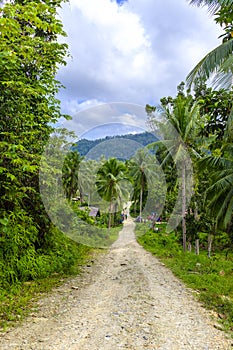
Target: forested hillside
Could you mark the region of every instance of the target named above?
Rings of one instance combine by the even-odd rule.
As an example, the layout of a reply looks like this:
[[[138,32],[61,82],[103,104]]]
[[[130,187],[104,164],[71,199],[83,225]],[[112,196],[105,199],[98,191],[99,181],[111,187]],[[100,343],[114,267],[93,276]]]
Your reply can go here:
[[[145,146],[153,142],[155,142],[159,139],[151,132],[151,133],[147,132],[143,132],[145,133],[132,134],[113,136],[108,136],[104,138],[97,139],[95,140],[81,139],[77,142],[77,146],[73,147],[73,150],[77,150],[80,154],[81,156],[85,156],[89,151],[98,145],[106,141],[117,139],[120,139],[131,140],[139,143],[140,145]]]

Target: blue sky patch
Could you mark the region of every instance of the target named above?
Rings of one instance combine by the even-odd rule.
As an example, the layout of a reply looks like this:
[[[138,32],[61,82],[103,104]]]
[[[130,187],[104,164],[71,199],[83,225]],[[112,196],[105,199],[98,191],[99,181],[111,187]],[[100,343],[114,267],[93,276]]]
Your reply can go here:
[[[116,0],[116,2],[120,5],[124,4],[123,3],[127,1],[128,0]]]

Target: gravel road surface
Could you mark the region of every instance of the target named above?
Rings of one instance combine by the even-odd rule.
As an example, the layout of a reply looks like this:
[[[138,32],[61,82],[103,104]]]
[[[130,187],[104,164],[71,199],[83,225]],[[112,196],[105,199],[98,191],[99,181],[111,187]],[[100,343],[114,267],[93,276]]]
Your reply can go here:
[[[140,350],[145,349],[176,350],[227,350],[233,349],[231,340],[221,331],[215,328],[216,322],[207,311],[202,308],[193,295],[166,267],[136,242],[134,234],[134,223],[129,217],[120,233],[119,238],[107,252],[96,257],[94,263],[86,266],[83,273],[56,289],[38,302],[36,306],[38,310],[33,312],[22,324],[1,334],[0,345],[0,350],[53,350],[106,350],[129,349]]]

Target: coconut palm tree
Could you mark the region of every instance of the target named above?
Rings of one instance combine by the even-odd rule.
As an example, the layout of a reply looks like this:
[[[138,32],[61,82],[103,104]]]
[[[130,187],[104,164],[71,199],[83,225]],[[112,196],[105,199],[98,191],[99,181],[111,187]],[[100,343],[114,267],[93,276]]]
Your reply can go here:
[[[142,208],[143,198],[145,193],[147,189],[147,185],[146,168],[148,166],[144,150],[143,149],[139,151],[138,151],[136,155],[130,162],[128,166],[129,166],[129,170],[131,177],[132,175],[134,186],[134,192],[133,197],[135,207],[138,200],[138,195],[139,197],[139,216],[142,217]]]
[[[79,188],[79,177],[78,175],[80,164],[83,158],[77,151],[72,151],[67,154],[67,155],[64,161],[62,172],[62,176],[63,186],[67,198],[70,199],[75,196]]]
[[[98,162],[94,160],[90,159],[81,162],[79,169],[79,187],[80,197],[82,197],[86,196],[87,201],[89,206],[92,200],[95,193],[95,189],[96,173],[99,167],[100,163],[100,160],[98,164]]]
[[[97,179],[96,181],[97,191],[100,196],[109,203],[109,216],[108,227],[111,228],[111,222],[113,209],[113,204],[121,203],[125,198],[126,192],[122,183],[126,178],[126,168],[123,162],[120,161],[115,158],[111,158],[105,162],[100,168],[97,173]]]
[[[137,151],[135,155],[130,161],[128,165],[129,173],[132,178],[134,186],[133,200],[136,205],[139,201],[139,216],[142,217],[142,212],[143,202],[146,196],[149,196],[151,191],[151,187],[158,187],[158,182],[159,182],[157,178],[159,173],[159,168],[156,162],[157,162],[156,157],[149,152],[148,149],[142,148]]]
[[[216,22],[222,24],[224,23],[227,27],[229,32],[227,36],[227,41],[224,33],[224,38],[223,43],[210,52],[201,60],[187,76],[187,82],[189,87],[194,83],[197,78],[203,78],[204,80],[208,80],[212,74],[215,74],[213,82],[214,85],[224,87],[228,89],[232,87],[233,71],[233,39],[233,32],[232,27],[233,17],[231,9],[233,5],[233,0],[193,0],[189,3],[199,6],[207,5],[211,13],[215,15],[218,14],[219,18],[215,19]],[[222,15],[219,13],[224,10],[227,15]],[[231,23],[226,23],[230,21],[229,20],[229,16],[231,16]],[[215,12],[220,10],[220,12]]]
[[[186,96],[180,92],[176,98],[171,101],[164,102],[163,106],[157,109],[157,115],[151,115],[149,119],[149,124],[152,129],[161,131],[163,140],[150,145],[152,146],[157,145],[161,145],[165,150],[163,162],[165,164],[173,161],[180,173],[178,176],[178,180],[181,186],[181,207],[183,243],[183,250],[186,251],[186,222],[187,204],[188,192],[192,191],[192,179],[189,175],[192,170],[191,157],[193,156],[198,157],[199,156],[195,149],[195,144],[198,133],[200,116],[199,111],[199,107],[197,103],[193,101],[191,96]]]
[[[212,184],[207,191],[207,198],[209,201],[208,205],[211,210],[212,215],[216,217],[217,225],[226,228],[231,221],[233,212],[233,148],[231,144],[228,149],[228,156],[218,157],[209,156],[204,159],[200,164],[208,168]]]
[[[208,169],[212,185],[207,189],[207,202],[213,216],[215,217],[217,225],[218,226],[225,228],[230,224],[233,216],[233,142],[233,110],[228,120],[228,122],[222,148],[222,156],[217,157],[212,155],[209,155],[201,160],[199,162],[200,169]]]

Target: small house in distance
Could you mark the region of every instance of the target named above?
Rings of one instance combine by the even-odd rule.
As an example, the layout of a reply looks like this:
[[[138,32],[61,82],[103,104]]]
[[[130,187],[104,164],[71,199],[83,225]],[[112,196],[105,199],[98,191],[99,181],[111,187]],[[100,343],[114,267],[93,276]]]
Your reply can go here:
[[[85,211],[89,209],[89,215],[90,217],[94,217],[95,218],[100,216],[100,212],[99,208],[91,206],[87,207],[79,207],[80,210],[84,210]]]
[[[99,217],[100,216],[100,212],[99,208],[95,207],[89,207],[90,211],[89,216],[95,217]]]

